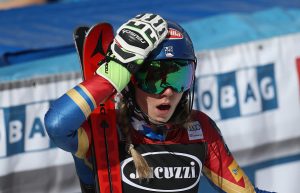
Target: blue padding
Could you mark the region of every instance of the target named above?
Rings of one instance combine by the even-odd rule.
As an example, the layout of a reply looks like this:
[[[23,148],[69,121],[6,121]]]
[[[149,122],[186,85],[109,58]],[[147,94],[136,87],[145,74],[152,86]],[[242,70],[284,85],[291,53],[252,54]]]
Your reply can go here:
[[[33,76],[42,76],[52,74],[57,74],[71,72],[80,72],[80,68],[79,59],[77,55],[78,54],[74,52],[72,53],[58,56],[42,59],[37,60],[29,62],[22,63],[18,65],[14,65],[0,68],[0,82],[5,82],[18,80],[31,78]]]
[[[15,53],[6,53],[3,57],[3,62],[7,63],[8,64],[17,64],[39,59],[48,58],[55,56],[60,55],[71,53],[76,51],[74,45],[68,45],[70,46],[66,46],[51,48],[47,49],[29,50],[24,51]]]
[[[300,32],[300,9],[286,10],[278,8],[271,9],[262,11],[251,14],[229,14],[211,17],[210,18],[183,23],[183,26],[190,35],[195,47],[197,51],[208,49],[212,49],[219,48],[241,43],[263,39],[281,35]]]

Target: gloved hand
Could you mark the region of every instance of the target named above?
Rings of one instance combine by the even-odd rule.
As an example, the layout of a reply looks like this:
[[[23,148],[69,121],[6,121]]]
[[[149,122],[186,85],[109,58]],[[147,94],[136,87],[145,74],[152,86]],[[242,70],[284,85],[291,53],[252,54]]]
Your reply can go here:
[[[139,15],[131,19],[120,27],[117,31],[117,34],[107,54],[106,59],[106,63],[98,68],[97,74],[105,78],[115,87],[118,92],[121,92],[126,86],[129,82],[131,73],[137,72],[144,60],[152,50],[154,50],[164,39],[168,33],[166,21],[162,17],[158,15],[148,13]]]

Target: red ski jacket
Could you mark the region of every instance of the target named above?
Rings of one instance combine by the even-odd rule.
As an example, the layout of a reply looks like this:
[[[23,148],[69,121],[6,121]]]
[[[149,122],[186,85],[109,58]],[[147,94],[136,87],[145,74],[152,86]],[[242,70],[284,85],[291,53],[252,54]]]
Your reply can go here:
[[[119,157],[120,161],[123,193],[148,192],[172,192],[197,193],[199,185],[202,175],[208,178],[212,185],[224,192],[234,192],[238,193],[249,192],[255,192],[255,189],[228,149],[217,126],[212,119],[202,112],[193,110],[190,121],[184,126],[173,125],[163,140],[158,140],[145,135],[144,131],[149,131],[150,126],[142,122],[137,124],[140,128],[133,129],[130,133],[135,149],[139,151],[147,161],[152,171],[151,176],[149,180],[139,180],[138,175],[135,170],[131,156],[127,154],[124,148],[125,144],[121,139],[118,143],[120,152]],[[105,79],[95,74],[94,77],[77,85],[52,103],[50,108],[45,117],[45,123],[48,134],[57,146],[73,154],[76,170],[84,192],[93,192],[95,183],[92,169],[91,158],[91,131],[89,125],[86,120],[95,107],[116,92],[113,86]]]

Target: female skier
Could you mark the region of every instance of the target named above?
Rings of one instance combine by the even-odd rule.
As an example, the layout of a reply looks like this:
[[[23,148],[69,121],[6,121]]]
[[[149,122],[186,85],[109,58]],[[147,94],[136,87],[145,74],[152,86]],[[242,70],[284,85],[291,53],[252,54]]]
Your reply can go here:
[[[193,100],[193,92],[196,63],[196,58],[191,40],[183,28],[174,22],[166,21],[158,15],[152,14],[142,14],[131,19],[119,28],[107,54],[104,64],[98,68],[93,78],[82,82],[54,102],[45,116],[45,123],[48,134],[57,146],[73,154],[74,160],[82,191],[86,193],[95,192],[95,183],[91,162],[90,143],[91,145],[90,129],[86,121],[87,117],[98,105],[117,92],[122,94],[122,99],[119,105],[117,123],[118,127],[121,170],[122,176],[122,192],[128,193],[173,192],[197,193],[201,174],[206,176],[214,187],[222,192],[237,193],[265,192],[253,187],[247,176],[239,166],[228,149],[217,126],[212,119],[200,111],[192,110]],[[130,167],[129,161],[134,162]]]

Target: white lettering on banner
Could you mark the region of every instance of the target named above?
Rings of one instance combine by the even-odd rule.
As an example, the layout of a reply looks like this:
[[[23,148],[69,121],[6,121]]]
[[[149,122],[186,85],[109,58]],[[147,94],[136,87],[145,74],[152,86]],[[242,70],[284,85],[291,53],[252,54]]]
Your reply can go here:
[[[44,126],[43,119],[46,112],[49,107],[49,102],[43,102],[39,103],[16,106],[8,108],[4,108],[0,110],[1,120],[4,120],[0,126],[0,145],[1,143],[0,159],[3,158],[18,154],[32,151],[43,150],[55,147],[51,142],[49,138],[46,133]],[[8,140],[5,140],[6,136]],[[7,125],[7,127],[4,126]]]
[[[200,109],[199,104],[201,104],[201,108],[205,109],[207,114],[214,115],[215,120],[216,119],[220,119],[220,117],[218,105],[218,101],[216,100],[214,100],[214,96],[217,96],[218,94],[218,88],[217,79],[213,76],[207,76],[200,79],[197,79],[196,86],[197,84],[199,86],[195,88],[195,99],[196,97],[194,104],[196,105],[196,109]],[[197,91],[197,88],[199,88],[197,93]],[[198,101],[197,99],[198,97]]]
[[[267,100],[270,100],[275,97],[275,93],[274,88],[272,84],[272,79],[269,77],[267,77],[263,79],[262,80],[260,84],[260,88],[261,92],[263,98]]]
[[[17,120],[13,120],[9,122],[9,143],[12,144],[17,142],[21,140],[22,138],[22,134],[23,136],[22,132],[23,126],[21,122],[22,121]]]
[[[2,109],[0,109],[0,157],[2,157],[6,155],[6,131],[5,127],[4,114]]]
[[[239,101],[241,113],[243,115],[258,113],[261,111],[261,98],[257,96],[259,96],[259,86],[257,83],[256,68],[251,69],[239,71],[237,73],[237,86],[239,89],[239,96],[240,101]]]
[[[46,133],[43,120],[44,116],[47,111],[49,107],[48,103],[36,103],[38,104],[34,104],[28,105],[26,107],[26,121],[25,138],[25,151],[29,151],[48,148],[49,146],[49,139]]]
[[[216,119],[226,119],[254,114],[278,108],[274,68],[274,64],[266,64],[268,65],[259,66],[216,75],[201,77],[197,77],[196,97],[198,97],[198,103],[195,104],[196,108],[211,115]]]
[[[221,90],[220,96],[221,104],[220,104],[222,109],[233,107],[236,103],[236,98],[234,97],[235,93],[235,91],[233,87],[231,86],[224,86]]]

